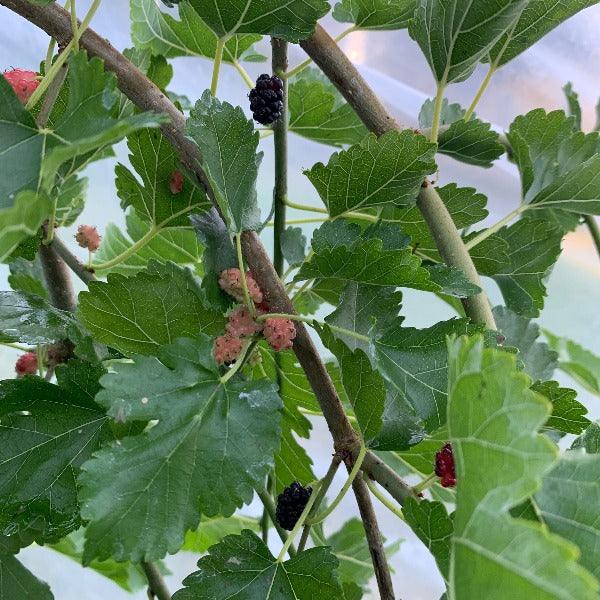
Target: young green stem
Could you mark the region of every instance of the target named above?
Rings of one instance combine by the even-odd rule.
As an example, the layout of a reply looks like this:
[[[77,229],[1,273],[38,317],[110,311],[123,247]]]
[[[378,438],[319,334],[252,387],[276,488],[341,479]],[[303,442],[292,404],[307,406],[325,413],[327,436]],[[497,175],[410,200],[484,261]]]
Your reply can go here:
[[[251,315],[254,317],[256,316],[256,309],[254,303],[250,297],[248,287],[241,243],[241,236],[237,235],[236,238],[236,246],[238,265],[245,303]]]
[[[110,269],[120,264],[138,252],[142,248],[148,244],[155,236],[159,234],[162,229],[161,225],[153,225],[140,239],[120,254],[107,262],[93,264],[93,269],[96,271],[102,271]]]
[[[327,209],[293,202],[286,198],[286,204],[289,208],[293,208],[298,210],[328,215],[329,214]],[[351,219],[362,220],[375,223],[379,221],[378,216],[349,211],[339,216]]]
[[[487,229],[483,230],[482,232],[464,244],[469,251],[482,242],[490,237],[508,224],[518,216],[527,210],[530,205],[526,204],[522,204],[499,221]]]
[[[418,484],[413,487],[414,493],[418,495],[438,481],[438,476],[434,473],[433,473],[424,479]]]
[[[284,79],[284,106],[281,116],[273,125],[274,137],[275,170],[274,199],[274,254],[273,263],[275,269],[280,278],[283,274],[284,260],[281,242],[286,224],[286,199],[288,191],[288,146],[287,142],[288,130],[287,103],[288,90],[287,81]],[[275,75],[281,77],[287,69],[288,62],[287,53],[288,46],[287,41],[272,37],[271,41],[272,47],[272,68]]]
[[[464,116],[464,121],[469,121],[473,115],[478,104],[486,90],[496,70],[495,64],[491,64],[486,75],[473,100],[471,104],[467,110]]]
[[[284,529],[278,524],[276,516],[276,507],[270,494],[265,490],[257,490],[257,494],[263,504],[266,513],[273,524],[283,544],[287,543],[288,536]],[[294,546],[290,543],[287,550],[290,556],[294,556],[296,553]]]
[[[320,514],[307,520],[307,524],[314,525],[323,521],[335,510],[350,488],[360,470],[367,451],[366,446],[362,443],[360,451],[357,457],[347,480],[338,494],[331,504]]]
[[[73,49],[77,52],[79,49],[79,32],[77,16],[76,9],[76,0],[70,0],[70,5],[71,25],[73,33]]]
[[[309,514],[309,519],[317,512],[333,480],[341,462],[341,456],[336,453],[333,457],[329,468],[326,474],[321,481],[321,484],[310,516]],[[304,527],[300,541],[298,545],[298,552],[302,552],[305,548],[311,529],[311,524],[307,522]]]
[[[18,343],[8,342],[4,342],[0,341],[0,345],[3,346],[11,348],[22,352],[31,352],[35,350],[35,347],[29,347]]]
[[[59,55],[51,67],[42,80],[39,85],[26,104],[26,109],[31,110],[39,101],[48,88],[50,84],[68,58],[75,45],[73,38]],[[79,36],[78,40],[88,27],[92,19],[101,3],[101,0],[94,0],[78,30]]]
[[[210,90],[212,95],[216,97],[217,91],[221,65],[222,64],[224,45],[225,47],[226,39],[224,38],[219,38],[217,42],[213,67],[211,86]]]
[[[322,325],[327,325],[330,329],[343,335],[346,335],[367,343],[371,341],[369,337],[347,329],[329,324],[310,317],[300,315],[284,313],[265,313],[267,314],[260,315],[255,319],[258,321],[263,321],[270,318],[282,318],[292,320],[292,321],[303,322],[313,326],[317,324]]]
[[[430,140],[434,143],[438,141],[442,112],[444,96],[446,85],[442,83],[438,83],[437,92],[434,105],[434,109],[433,118],[430,136]]]
[[[236,60],[233,60],[232,63],[234,67],[238,72],[249,89],[251,89],[254,87],[255,83],[240,62]]]
[[[283,562],[286,554],[292,545],[294,540],[302,527],[311,511],[313,505],[317,497],[320,486],[320,482],[316,482],[313,486],[313,491],[305,508],[293,529],[288,536],[277,558],[277,562]]]
[[[401,519],[404,520],[404,516],[401,509],[388,498],[381,492],[376,484],[365,474],[364,476],[364,480],[372,494],[387,508],[393,513]]]
[[[291,70],[283,75],[283,79],[290,79],[299,74],[309,66],[312,64],[313,60],[310,58],[301,63]],[[348,35],[359,29],[355,26],[352,26],[342,32],[333,39],[338,43],[344,39]]]

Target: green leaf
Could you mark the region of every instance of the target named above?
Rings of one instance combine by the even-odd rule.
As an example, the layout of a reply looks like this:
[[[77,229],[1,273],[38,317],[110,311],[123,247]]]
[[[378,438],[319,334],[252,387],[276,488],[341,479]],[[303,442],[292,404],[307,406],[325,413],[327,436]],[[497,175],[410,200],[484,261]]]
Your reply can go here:
[[[490,53],[490,59],[497,62],[499,66],[504,65],[529,48],[553,29],[584,8],[597,4],[597,0],[567,0],[559,2],[552,0],[530,0],[526,5],[514,28],[500,39]]]
[[[147,129],[128,136],[129,161],[142,183],[138,179],[128,168],[119,163],[115,169],[117,192],[121,200],[121,207],[125,209],[130,206],[134,208],[138,217],[159,227],[170,227],[189,226],[189,212],[200,212],[209,208],[210,204],[205,194],[200,188],[184,178],[183,187],[181,193],[173,194],[170,189],[170,182],[174,172],[180,169],[179,155],[163,136],[160,131]]]
[[[40,540],[54,540],[77,528],[80,522],[76,480],[80,467],[100,446],[112,436],[106,415],[93,401],[99,376],[104,372],[102,367],[71,361],[68,365],[57,367],[57,386],[36,377],[0,381],[0,435],[2,442],[0,446],[0,523],[20,528],[43,519],[44,526],[35,537]]]
[[[571,340],[557,336],[544,329],[544,333],[549,343],[550,347],[558,353],[559,357],[559,368],[571,377],[588,391],[600,397],[600,358],[588,350]]]
[[[600,503],[600,455],[569,452],[558,461],[551,471],[544,476],[541,489],[534,496],[542,518],[551,531],[577,545],[581,553],[580,563],[598,578],[600,574],[600,523],[598,519],[598,507]]]
[[[35,295],[46,300],[48,299],[48,294],[41,265],[38,260],[30,261],[20,257],[12,261],[9,265],[10,274],[8,277],[8,282],[11,288],[15,291]]]
[[[334,6],[333,17],[338,21],[344,23],[353,23],[357,29],[366,30],[390,30],[406,28],[415,11],[416,5],[416,0],[342,0]]]
[[[363,524],[359,519],[353,518],[343,524],[340,529],[329,536],[324,540],[325,544],[330,547],[331,551],[339,561],[337,573],[341,582],[346,583],[354,583],[362,587],[367,585],[369,581],[374,575],[373,564],[370,553]],[[399,548],[400,544],[396,543],[386,549],[386,554],[389,559]],[[381,541],[385,543],[385,538]]]
[[[177,551],[183,544],[185,532],[198,526],[200,514],[229,516],[240,506],[251,501],[255,487],[264,485],[264,479],[273,466],[273,456],[279,445],[281,401],[273,384],[265,381],[222,383],[213,355],[211,338],[202,336],[194,339],[184,338],[160,349],[158,358],[135,355],[132,362],[113,365],[114,372],[101,379],[103,389],[96,397],[98,403],[107,408],[110,415],[121,422],[158,420],[158,424],[137,437],[128,437],[99,451],[85,465],[80,480],[84,502],[82,516],[90,522],[86,531],[85,561],[113,557],[118,561],[152,560]]]
[[[140,565],[135,565],[128,562],[118,562],[111,559],[105,561],[100,561],[94,560],[87,566],[97,573],[109,579],[123,589],[129,592],[135,592],[140,590],[147,586],[147,580],[144,572]],[[56,543],[48,546],[53,550],[68,557],[82,566],[82,560],[84,541],[84,529],[79,529]],[[164,573],[166,569],[161,563],[158,568]]]
[[[218,37],[200,17],[190,3],[186,2],[179,3],[179,22],[171,16],[160,11],[155,0],[130,0],[131,33],[134,44],[138,48],[148,48],[156,55],[162,55],[168,58],[183,56],[195,56],[214,59],[216,52]],[[251,34],[249,35],[235,35],[225,44],[223,59],[229,63],[242,59],[244,54],[251,49],[256,42],[260,41],[262,36]]]
[[[290,352],[280,353],[278,357],[279,364],[277,365],[272,351],[259,346],[263,367],[271,380],[279,386],[279,393],[284,405],[282,420],[281,445],[275,456],[274,476],[276,492],[279,493],[293,481],[301,482],[307,484],[316,479],[312,468],[313,462],[304,448],[298,443],[296,436],[305,439],[309,438],[312,427],[311,423],[300,411],[300,407],[313,411],[319,410],[310,385],[303,370],[296,362],[295,356]]]
[[[431,552],[443,577],[447,581],[449,577],[449,566],[452,536],[454,528],[452,520],[449,516],[444,505],[440,502],[432,502],[424,500],[418,501],[413,498],[407,498],[403,507],[403,514],[407,523],[418,537]]]
[[[124,353],[157,354],[162,345],[172,343],[176,338],[196,335],[199,331],[215,335],[223,331],[225,322],[223,315],[206,307],[199,284],[190,271],[169,263],[162,264],[151,260],[148,269],[128,278],[118,274],[110,274],[106,282],[91,282],[88,291],[80,292],[78,314],[81,321],[97,341],[119,350]]]
[[[190,228],[179,227],[162,229],[150,242],[122,262],[108,269],[99,270],[95,267],[96,273],[102,276],[112,273],[118,273],[129,276],[134,275],[148,267],[149,261],[170,262],[180,265],[188,265],[195,269],[201,268],[202,246],[199,242],[195,233]],[[112,260],[126,251],[135,243],[148,234],[151,226],[146,222],[140,219],[135,211],[130,211],[126,218],[127,236],[116,225],[109,223],[105,230],[101,246],[94,256],[95,262],[99,264]]]
[[[56,201],[56,207],[55,222],[57,227],[67,227],[75,223],[85,206],[85,200],[87,192],[88,182],[87,178],[80,178],[75,174],[71,174],[68,178],[59,182],[52,191],[52,202]]]
[[[223,600],[234,597],[238,600],[310,600],[316,598],[320,600],[339,600],[342,593],[335,571],[338,565],[338,561],[327,548],[319,547],[306,550],[285,562],[279,562],[273,557],[265,544],[252,531],[244,530],[240,536],[228,536],[221,542],[210,549],[210,553],[198,562],[199,571],[192,574],[184,580],[185,588],[175,593],[172,600]]]
[[[378,363],[378,369],[400,396],[408,402],[425,424],[427,431],[431,432],[445,424],[446,416],[448,369],[448,356],[445,339],[450,335],[472,334],[481,331],[481,327],[470,325],[466,319],[456,319],[439,323],[427,329],[405,328],[399,325],[387,331],[383,337],[375,342],[375,350]]]
[[[379,433],[382,427],[382,419],[386,394],[385,384],[383,378],[373,367],[369,358],[365,352],[359,348],[353,351],[341,341],[336,339],[329,328],[325,326],[319,332],[324,344],[338,359],[342,375],[342,381],[351,403],[364,439],[367,443]]]
[[[585,432],[574,441],[572,445],[573,449],[583,448],[587,454],[600,454],[600,423],[595,422],[589,425]]]
[[[507,244],[509,262],[490,273],[499,285],[505,300],[507,307],[518,314],[529,317],[536,317],[543,307],[546,294],[545,282],[561,251],[563,232],[558,226],[546,221],[528,218],[523,218],[509,227],[504,228],[496,235]],[[488,271],[479,264],[480,272],[486,275]]]
[[[29,293],[21,292],[0,291],[0,341],[9,342],[19,342],[33,345],[56,342],[67,337],[67,329],[73,320],[70,314],[55,308],[42,298]]]
[[[375,340],[388,328],[396,323],[401,306],[402,294],[391,287],[382,287],[358,284],[350,281],[346,286],[343,291],[335,311],[324,319],[328,324],[348,330]],[[351,350],[361,349],[367,354],[371,355],[371,347],[370,343],[341,332],[332,331],[333,335],[339,339]]]
[[[427,59],[434,75],[441,85],[465,80],[470,76],[479,61],[484,58],[497,42],[515,23],[528,0],[496,0],[492,2],[474,2],[470,0],[420,0],[414,18],[409,25],[410,36],[418,43]]]
[[[304,236],[302,228],[289,226],[282,232],[280,242],[283,255],[285,259],[290,266],[298,265],[302,263],[306,256],[306,237]]]
[[[549,348],[546,343],[537,341],[540,335],[540,327],[530,320],[517,314],[506,307],[498,306],[493,309],[498,331],[505,337],[503,345],[517,348],[519,350],[518,359],[523,365],[525,372],[535,381],[544,381],[551,378],[557,365],[558,354]]]
[[[412,288],[433,291],[438,291],[442,288],[430,279],[430,273],[421,266],[421,260],[413,254],[411,249],[406,247],[406,237],[396,240],[388,238],[389,232],[395,229],[398,235],[402,234],[395,228],[376,225],[370,227],[361,234],[360,227],[350,229],[341,222],[336,221],[326,223],[314,234],[312,243],[314,252],[310,260],[304,263],[295,277],[296,281],[312,279],[331,278],[374,286],[386,287],[391,286]],[[345,235],[349,233],[354,239],[334,239],[338,234]],[[321,239],[324,233],[332,239]]]
[[[580,434],[590,425],[590,421],[585,416],[588,412],[587,408],[577,401],[577,393],[573,390],[566,388],[562,388],[556,381],[549,381],[545,382],[538,382],[531,388],[536,392],[545,396],[552,404],[552,413],[545,427],[564,433]]]
[[[350,105],[345,102],[336,88],[325,76],[315,69],[306,69],[290,82],[288,93],[290,119],[289,124],[290,131],[317,142],[335,146],[341,146],[347,144],[357,144],[367,136],[368,131]]]
[[[331,156],[327,165],[318,163],[305,173],[315,187],[332,217],[341,215],[349,211],[388,204],[403,205],[415,203],[419,190],[425,177],[437,169],[434,161],[435,145],[428,142],[426,138],[409,130],[388,132],[379,138],[372,134],[368,135],[362,142]]]
[[[23,566],[21,562],[15,557],[10,554],[3,553],[0,547],[0,597],[12,600],[54,600],[54,596],[46,583],[39,580],[36,576]]]
[[[257,151],[260,136],[254,129],[253,123],[247,119],[242,109],[216,99],[207,89],[192,110],[187,125],[188,133],[199,146],[202,156],[201,163],[213,189],[218,204],[225,217],[232,233],[239,233],[244,230],[257,229],[260,225],[260,213],[257,203],[256,180],[263,153]]]
[[[573,88],[572,83],[568,82],[563,88],[564,93],[568,104],[568,116],[574,118],[574,128],[577,132],[582,129],[582,110],[578,95]]]
[[[157,127],[165,121],[165,116],[149,113],[142,113],[119,119],[115,117],[119,96],[116,86],[116,76],[104,70],[103,62],[96,57],[89,60],[84,50],[70,57],[67,81],[65,85],[68,90],[68,100],[65,109],[57,115],[53,115],[52,130],[48,132],[46,139],[45,152],[41,168],[40,178],[46,190],[50,190],[55,182],[55,178],[63,164],[70,161],[69,165],[60,170],[61,177],[65,179],[88,162],[98,153],[102,156],[105,148],[140,129]]]
[[[182,550],[195,553],[204,554],[208,551],[210,547],[220,542],[225,536],[240,534],[244,529],[259,532],[261,528],[259,519],[236,514],[230,517],[223,517],[219,516],[211,518],[202,518],[199,527],[193,531],[186,532],[185,540]]]
[[[529,389],[530,379],[518,370],[515,356],[495,349],[484,349],[482,337],[455,339],[449,343],[450,362],[448,416],[449,431],[455,459],[457,479],[457,493],[450,566],[449,596],[456,598],[487,598],[491,600],[513,598],[592,600],[596,597],[597,583],[590,573],[577,564],[578,551],[574,546],[558,537],[552,536],[540,525],[511,518],[509,509],[521,503],[539,488],[543,474],[553,465],[557,451],[549,440],[537,432],[549,416],[549,403]]]
[[[486,209],[487,199],[485,195],[479,193],[473,188],[461,188],[454,184],[449,184],[437,190],[451,215],[455,224],[458,229],[468,228],[486,218],[489,214]],[[415,205],[401,209],[393,209],[385,208],[382,214],[382,218],[388,218],[396,220],[404,232],[411,237],[413,243],[417,248],[419,252],[436,261],[441,260],[437,247],[428,227],[419,209]]]
[[[13,205],[13,199],[22,189],[37,189],[39,174],[44,147],[44,136],[40,134],[34,119],[19,100],[5,77],[0,77],[0,169],[4,175],[0,179],[0,221],[3,225],[0,229],[0,234],[4,225],[5,217],[4,211]]]
[[[444,264],[438,264],[425,267],[429,272],[431,280],[441,288],[441,293],[458,298],[467,298],[481,293],[481,288],[470,281],[462,270],[455,267],[449,267]]]
[[[464,120],[465,110],[457,104],[449,104],[448,100],[444,98],[442,106],[441,125],[445,126],[440,133],[438,141],[438,152],[445,154],[465,163],[483,167],[491,167],[493,162],[504,154],[504,148],[500,142],[499,134],[491,129],[491,125],[473,117],[468,120]],[[422,129],[430,128],[433,122],[434,102],[429,98],[423,106],[419,118],[419,124]]]
[[[0,262],[4,262],[17,248],[22,242],[35,235],[39,230],[42,224],[50,215],[52,206],[50,200],[43,194],[37,194],[32,191],[21,191],[8,203],[2,206],[2,198],[0,198]],[[0,155],[3,150],[0,146]],[[0,80],[5,80],[2,76]]]
[[[233,34],[248,33],[269,35],[287,40],[291,42],[297,42],[310,36],[313,32],[317,21],[330,10],[329,4],[324,0],[233,0],[225,6],[216,0],[189,0],[190,4],[202,19],[208,24],[219,38],[228,38]]]

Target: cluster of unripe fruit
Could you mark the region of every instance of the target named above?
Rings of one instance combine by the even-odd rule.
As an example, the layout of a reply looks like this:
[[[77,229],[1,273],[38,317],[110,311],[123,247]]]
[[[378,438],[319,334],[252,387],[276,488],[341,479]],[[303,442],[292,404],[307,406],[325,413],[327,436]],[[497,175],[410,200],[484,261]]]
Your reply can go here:
[[[19,100],[24,104],[28,102],[28,101],[39,85],[40,80],[38,74],[32,71],[20,69],[12,69],[3,73],[4,77],[12,87]]]
[[[297,332],[293,322],[287,318],[275,317],[257,320],[246,305],[238,305],[229,313],[225,334],[216,338],[213,349],[214,356],[218,364],[231,364],[241,355],[245,340],[261,333],[272,348],[277,351],[291,349]],[[219,282],[221,289],[241,303],[245,301],[241,270],[233,268],[223,271],[220,275]],[[247,271],[245,275],[247,291],[249,298],[254,304],[256,316],[268,314],[269,308],[265,301],[261,290],[251,273]]]

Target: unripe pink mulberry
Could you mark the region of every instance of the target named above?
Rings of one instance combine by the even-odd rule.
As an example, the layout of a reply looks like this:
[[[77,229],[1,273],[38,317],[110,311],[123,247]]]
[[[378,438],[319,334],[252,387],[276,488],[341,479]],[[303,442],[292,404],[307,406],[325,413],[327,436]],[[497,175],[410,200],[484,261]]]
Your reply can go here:
[[[90,225],[79,225],[75,239],[82,248],[87,248],[91,252],[97,251],[100,245],[102,239],[96,228]]]
[[[20,101],[24,104],[28,101],[39,85],[38,74],[32,71],[17,69],[12,69],[14,70],[4,72],[4,76],[13,89]]]
[[[20,356],[16,362],[15,367],[16,373],[19,378],[23,377],[27,375],[33,375],[37,373],[38,369],[38,361],[36,353],[32,352],[28,352]]]
[[[220,275],[219,284],[222,290],[240,302],[244,302],[244,295],[240,270],[236,268],[231,268],[223,271]],[[263,299],[263,294],[250,272],[246,272],[246,282],[250,298],[257,304],[261,303]]]
[[[296,329],[294,324],[291,320],[283,318],[267,318],[264,324],[263,335],[273,349],[277,351],[280,351],[292,348],[294,340],[296,336]]]
[[[213,349],[213,353],[216,361],[220,364],[229,364],[235,361],[239,356],[242,350],[242,340],[238,337],[228,334],[226,334],[215,339]]]
[[[171,176],[169,187],[172,194],[176,195],[182,192],[184,185],[184,177],[181,171],[175,170]]]
[[[227,325],[226,326],[228,333],[236,337],[248,337],[253,335],[262,329],[262,325],[255,321],[249,310],[246,306],[240,306],[233,311],[229,316]]]

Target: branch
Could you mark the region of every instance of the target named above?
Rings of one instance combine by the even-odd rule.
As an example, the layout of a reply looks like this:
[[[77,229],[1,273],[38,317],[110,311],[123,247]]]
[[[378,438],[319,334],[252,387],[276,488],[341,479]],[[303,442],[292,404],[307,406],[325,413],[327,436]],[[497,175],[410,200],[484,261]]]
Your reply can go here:
[[[77,306],[76,298],[69,270],[67,265],[58,254],[53,246],[42,243],[40,247],[39,254],[47,287],[49,292],[51,303],[57,308],[65,311],[74,312]]]
[[[171,595],[161,574],[154,563],[143,561],[141,565],[148,580],[149,586],[149,591],[159,600],[171,600]]]
[[[353,483],[353,488],[362,519],[379,589],[381,600],[395,600],[395,596],[392,584],[391,575],[384,549],[381,533],[379,529],[374,509],[367,485],[362,478],[356,478]]]
[[[318,23],[315,32],[310,38],[301,42],[302,47],[343,95],[369,130],[378,136],[392,130],[403,129],[388,112],[374,92],[351,62],[325,30]],[[479,275],[447,208],[433,185],[425,182],[418,197],[417,204],[432,234],[442,258],[448,265],[461,269],[472,283],[482,287]],[[489,301],[486,294],[482,292],[476,296],[462,300],[465,312],[474,323],[482,323],[492,330],[497,329]]]
[[[91,282],[96,280],[94,273],[72,253],[64,243],[64,242],[55,236],[50,246],[69,268],[73,271],[78,278],[87,285]]]
[[[207,178],[199,164],[199,151],[197,145],[185,135],[185,118],[155,84],[104,39],[88,28],[80,39],[80,46],[86,50],[90,56],[102,58],[106,69],[115,73],[120,90],[141,110],[165,114],[170,117],[170,122],[162,126],[163,135],[168,139],[179,154],[183,165],[196,176],[198,182],[215,206],[215,198]],[[312,341],[303,325],[298,323],[294,350],[320,405],[333,437],[336,451],[348,452],[355,460],[360,450],[360,440],[350,423],[328,373]],[[270,305],[277,312],[294,313],[294,308],[256,232],[244,232],[241,237],[246,261],[265,294]],[[62,44],[68,43],[72,37],[69,14],[57,5],[37,6],[25,0],[0,0],[0,5],[4,5],[44,30]],[[407,496],[414,496],[411,488],[404,483],[400,477],[373,454],[368,451],[362,467],[375,480],[385,487],[398,502],[402,503]]]

